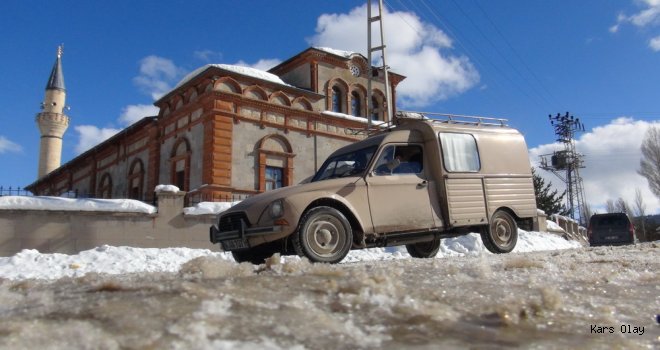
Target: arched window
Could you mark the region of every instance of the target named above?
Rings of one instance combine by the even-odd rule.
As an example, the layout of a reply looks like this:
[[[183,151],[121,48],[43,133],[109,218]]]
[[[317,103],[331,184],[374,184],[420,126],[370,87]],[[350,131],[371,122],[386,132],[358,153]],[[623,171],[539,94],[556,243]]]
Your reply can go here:
[[[341,113],[342,112],[341,108],[342,102],[341,104],[342,98],[342,93],[340,88],[336,86],[335,85],[332,89],[332,111]]]
[[[293,159],[295,156],[292,152],[292,147],[288,140],[280,135],[270,135],[261,139],[257,145],[257,149],[259,156],[259,177],[258,181],[259,191],[266,191],[275,189],[293,184]]]
[[[107,199],[112,198],[112,181],[111,177],[109,173],[105,173],[101,178],[101,180],[98,188],[97,195],[98,198],[105,198]]]
[[[355,91],[351,93],[351,115],[356,116],[361,116],[361,104],[360,102],[361,98],[359,94]]]
[[[180,138],[175,144],[173,148],[170,160],[171,164],[171,183],[178,187],[182,191],[189,191],[190,161],[190,147],[188,141],[184,138]]]
[[[371,101],[372,112],[371,119],[374,120],[378,120],[379,118],[379,102],[376,96],[372,96]]]
[[[128,179],[128,198],[132,199],[141,200],[143,199],[143,191],[144,171],[143,162],[139,159],[133,160],[133,162],[129,170]]]

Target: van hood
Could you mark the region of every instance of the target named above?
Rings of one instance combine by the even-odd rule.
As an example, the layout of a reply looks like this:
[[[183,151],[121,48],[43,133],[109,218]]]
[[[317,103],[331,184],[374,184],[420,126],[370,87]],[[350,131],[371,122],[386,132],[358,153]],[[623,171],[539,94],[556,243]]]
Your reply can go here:
[[[285,187],[269,191],[247,198],[231,208],[230,211],[242,211],[249,207],[256,205],[267,205],[273,201],[281,198],[290,197],[296,194],[302,193],[331,190],[335,193],[340,189],[350,184],[354,184],[363,178],[359,176],[350,176],[352,177],[338,178],[308,183]]]

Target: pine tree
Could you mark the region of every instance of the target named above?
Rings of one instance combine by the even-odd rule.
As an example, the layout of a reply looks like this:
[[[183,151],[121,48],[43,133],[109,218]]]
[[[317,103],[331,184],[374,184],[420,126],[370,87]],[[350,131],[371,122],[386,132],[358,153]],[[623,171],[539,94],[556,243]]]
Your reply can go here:
[[[564,191],[560,196],[555,188],[553,191],[551,181],[546,184],[544,179],[538,175],[536,173],[534,168],[532,168],[533,182],[536,198],[537,208],[542,210],[549,216],[556,214],[564,216],[568,215],[568,210],[562,202],[567,191]]]

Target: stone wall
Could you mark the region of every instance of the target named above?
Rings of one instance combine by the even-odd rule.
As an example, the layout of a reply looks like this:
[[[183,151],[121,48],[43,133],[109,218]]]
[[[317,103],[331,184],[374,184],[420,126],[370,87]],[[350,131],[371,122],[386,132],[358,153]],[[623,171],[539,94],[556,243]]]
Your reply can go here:
[[[149,248],[183,247],[209,249],[216,251],[220,250],[219,245],[212,245],[209,240],[209,228],[215,221],[216,215],[184,215],[183,210],[185,192],[171,193],[160,192],[158,196],[158,212],[154,214],[110,212],[102,212],[31,210],[0,210],[0,256],[11,256],[24,249],[35,249],[43,253],[60,253],[73,254],[103,245],[126,246]]]

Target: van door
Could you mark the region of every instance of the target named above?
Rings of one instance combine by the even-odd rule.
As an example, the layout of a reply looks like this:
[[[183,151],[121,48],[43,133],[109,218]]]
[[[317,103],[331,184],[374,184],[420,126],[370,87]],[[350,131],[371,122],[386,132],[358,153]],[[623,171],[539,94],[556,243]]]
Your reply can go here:
[[[447,206],[449,217],[449,226],[483,225],[488,223],[483,181],[483,177],[480,173],[481,163],[476,140],[473,135],[466,133],[440,132],[439,136],[443,159],[443,166],[446,173],[444,177],[447,200]]]
[[[434,222],[429,193],[429,183],[425,175],[423,146],[419,144],[392,144],[383,148],[377,158],[372,170],[366,178],[371,216],[375,232],[381,233],[420,230],[424,230],[434,227]]]

